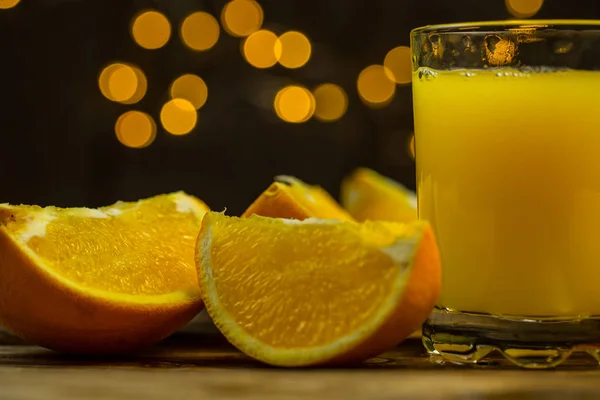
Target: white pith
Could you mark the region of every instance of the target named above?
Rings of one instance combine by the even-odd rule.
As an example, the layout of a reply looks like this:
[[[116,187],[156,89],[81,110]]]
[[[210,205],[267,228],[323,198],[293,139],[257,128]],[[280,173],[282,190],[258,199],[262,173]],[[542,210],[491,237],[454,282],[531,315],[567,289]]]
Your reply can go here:
[[[198,207],[194,200],[191,198],[186,196],[180,195],[179,195],[175,197],[174,201],[176,205],[176,210],[181,213],[191,213],[196,211]]]
[[[49,223],[57,218],[56,216],[45,212],[41,212],[43,213],[36,214],[35,218],[29,219],[26,223],[22,230],[18,231],[17,238],[23,243],[27,243],[31,238],[36,237],[41,237],[45,236],[47,227]]]

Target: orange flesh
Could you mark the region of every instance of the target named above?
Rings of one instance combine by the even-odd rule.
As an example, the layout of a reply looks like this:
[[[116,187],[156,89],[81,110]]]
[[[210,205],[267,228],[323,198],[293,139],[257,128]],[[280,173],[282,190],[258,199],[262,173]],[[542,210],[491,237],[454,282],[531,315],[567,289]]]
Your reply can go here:
[[[311,186],[296,178],[289,176],[278,176],[275,181],[265,190],[245,212],[242,216],[246,217],[253,214],[278,218],[292,218],[301,220],[310,217],[336,219],[347,221],[352,221],[353,219],[339,204],[329,193],[319,186]]]
[[[383,220],[399,222],[407,222],[417,220],[417,210],[410,204],[409,197],[409,191],[397,182],[393,180],[368,169],[360,168],[344,181],[342,185],[342,203],[346,209],[348,209],[354,218],[359,221],[372,220]]]
[[[197,291],[197,277],[194,266],[194,244],[202,220],[192,212],[177,212],[175,203],[165,195],[148,202],[142,202],[137,206],[133,203],[122,203],[112,207],[106,207],[100,210],[119,209],[125,212],[117,217],[95,218],[72,215],[57,209],[56,219],[50,221],[43,236],[33,236],[25,244],[44,260],[44,264],[59,275],[81,287],[135,295],[160,295],[188,289]],[[0,212],[0,223],[5,223],[7,231],[18,236],[28,218],[28,212],[42,210],[37,207],[18,207],[9,214]]]
[[[350,223],[307,225],[286,224],[285,221],[254,217],[251,225],[244,219],[233,219],[211,212],[210,222],[212,242],[211,251],[212,276],[204,279],[212,279],[223,310],[251,336],[271,346],[283,348],[298,348],[326,345],[362,327],[376,316],[381,307],[398,288],[399,275],[407,270],[413,254],[406,257],[406,263],[400,265],[381,251],[380,247],[390,246],[398,238],[396,234],[401,233],[403,237],[417,237],[422,226],[406,226],[393,234],[383,224],[371,223],[361,225]]]
[[[354,219],[333,199],[329,193],[320,187],[314,186],[308,189],[309,193],[317,202],[307,204],[307,207],[313,211],[314,215],[320,218],[329,218],[338,219],[344,221],[350,221]]]

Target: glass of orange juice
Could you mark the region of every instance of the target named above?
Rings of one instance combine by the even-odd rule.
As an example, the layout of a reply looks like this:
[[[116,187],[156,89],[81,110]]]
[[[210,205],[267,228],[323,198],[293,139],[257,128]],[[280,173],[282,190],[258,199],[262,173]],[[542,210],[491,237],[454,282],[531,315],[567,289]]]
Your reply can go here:
[[[436,308],[423,328],[423,341],[429,353],[438,359],[462,363],[485,363],[499,354],[521,367],[544,368],[557,366],[575,352],[588,352],[591,362],[600,362],[600,21],[528,20],[468,23],[421,27],[411,32],[418,202],[419,217],[430,221],[438,238],[443,268],[442,293]]]

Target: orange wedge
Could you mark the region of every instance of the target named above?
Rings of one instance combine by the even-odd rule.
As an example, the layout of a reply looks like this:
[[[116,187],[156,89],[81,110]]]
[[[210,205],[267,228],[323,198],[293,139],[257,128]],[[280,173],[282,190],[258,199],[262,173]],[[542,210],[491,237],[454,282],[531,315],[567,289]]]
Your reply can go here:
[[[303,221],[269,218],[254,216],[246,218],[231,217],[209,211],[204,218],[197,246],[197,263],[200,285],[206,307],[215,324],[232,344],[251,357],[274,366],[335,365],[362,361],[392,348],[416,330],[432,310],[440,292],[441,276],[438,250],[430,226],[420,220],[407,225],[382,222],[357,223],[332,220],[307,219]]]
[[[345,209],[358,221],[375,220],[398,222],[409,222],[417,219],[417,206],[415,193],[395,181],[367,168],[358,168],[342,182],[341,191],[341,202]]]
[[[322,187],[310,185],[294,177],[282,175],[276,177],[274,182],[264,191],[244,213],[242,216],[246,217],[254,214],[268,217],[279,218],[288,218],[301,220],[312,217],[336,219],[348,221],[353,219]]]
[[[204,215],[209,209],[194,197],[178,192],[132,203],[120,202],[112,206],[98,209],[0,205],[0,324],[31,342],[54,350],[78,353],[119,353],[137,350],[161,340],[189,321],[202,307],[194,260],[194,244]]]

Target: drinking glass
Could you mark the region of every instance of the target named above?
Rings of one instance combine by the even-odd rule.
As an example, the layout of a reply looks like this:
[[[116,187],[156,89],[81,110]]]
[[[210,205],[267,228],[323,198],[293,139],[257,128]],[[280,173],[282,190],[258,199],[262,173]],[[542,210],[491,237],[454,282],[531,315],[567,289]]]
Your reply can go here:
[[[431,222],[439,244],[443,269],[442,292],[436,308],[423,327],[423,342],[429,353],[439,359],[462,363],[483,363],[496,351],[521,367],[544,368],[557,366],[578,350],[589,353],[591,362],[600,362],[600,21],[580,20],[529,20],[466,23],[422,27],[411,31],[416,162],[419,217]]]

